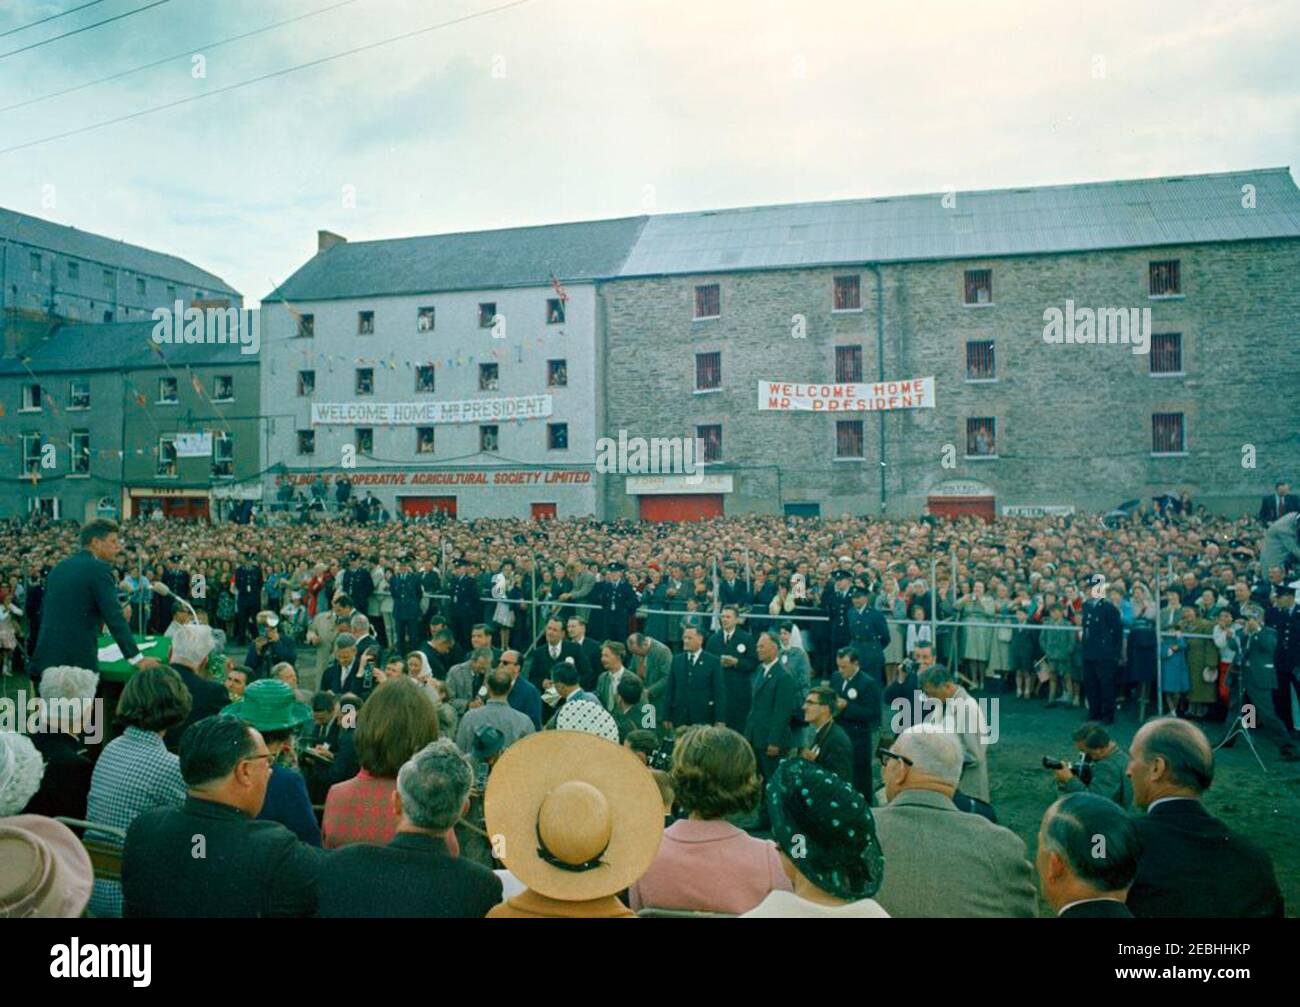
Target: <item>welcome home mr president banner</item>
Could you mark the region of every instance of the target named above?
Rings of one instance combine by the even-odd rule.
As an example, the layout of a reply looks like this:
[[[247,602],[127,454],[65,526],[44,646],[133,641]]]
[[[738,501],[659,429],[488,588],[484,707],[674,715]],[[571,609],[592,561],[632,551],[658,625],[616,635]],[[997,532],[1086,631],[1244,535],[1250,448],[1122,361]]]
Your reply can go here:
[[[935,377],[928,377],[868,383],[820,384],[762,381],[758,383],[758,410],[834,412],[883,411],[935,407]]]

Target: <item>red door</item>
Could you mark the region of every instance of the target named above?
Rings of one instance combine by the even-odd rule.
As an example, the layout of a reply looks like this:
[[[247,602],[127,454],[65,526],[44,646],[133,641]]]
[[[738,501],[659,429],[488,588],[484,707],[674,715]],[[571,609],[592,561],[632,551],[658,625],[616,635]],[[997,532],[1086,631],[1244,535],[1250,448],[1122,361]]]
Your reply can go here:
[[[644,521],[690,521],[722,516],[724,511],[723,506],[723,494],[667,494],[665,495],[644,495],[639,497],[640,519]]]
[[[930,496],[927,501],[927,509],[932,515],[953,518],[971,516],[977,517],[987,522],[993,522],[995,515],[995,497],[938,497]]]
[[[399,498],[399,504],[402,513],[409,516],[416,516],[425,515],[435,512],[441,512],[453,518],[457,517],[457,498],[453,496],[404,496]]]
[[[540,503],[535,502],[530,505],[531,509],[531,517],[535,520],[553,519],[556,518],[556,504],[552,502],[548,503],[544,502]]]

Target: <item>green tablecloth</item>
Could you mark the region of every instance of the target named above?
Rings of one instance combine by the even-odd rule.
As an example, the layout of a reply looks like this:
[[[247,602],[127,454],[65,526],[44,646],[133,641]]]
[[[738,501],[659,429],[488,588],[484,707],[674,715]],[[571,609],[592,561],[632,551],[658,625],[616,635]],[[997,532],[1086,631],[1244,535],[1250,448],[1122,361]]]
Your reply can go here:
[[[113,662],[99,661],[99,672],[102,679],[122,683],[127,682],[134,673],[134,668],[125,658]],[[152,643],[144,642],[152,638],[138,635],[133,638],[142,654],[156,658],[165,665],[171,640],[164,636],[154,637]],[[101,649],[114,644],[112,637],[104,634],[99,640],[98,644]]]

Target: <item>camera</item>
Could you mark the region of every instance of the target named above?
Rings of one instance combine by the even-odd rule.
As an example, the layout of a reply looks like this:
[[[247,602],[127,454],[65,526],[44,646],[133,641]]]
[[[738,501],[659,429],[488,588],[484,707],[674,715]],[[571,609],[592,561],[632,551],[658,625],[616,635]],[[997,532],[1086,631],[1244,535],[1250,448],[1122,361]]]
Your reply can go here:
[[[1085,787],[1090,786],[1093,773],[1093,766],[1084,754],[1080,754],[1079,758],[1073,763],[1068,764],[1060,760],[1049,757],[1043,757],[1042,764],[1045,769],[1058,770],[1068,768],[1073,775],[1078,778]]]

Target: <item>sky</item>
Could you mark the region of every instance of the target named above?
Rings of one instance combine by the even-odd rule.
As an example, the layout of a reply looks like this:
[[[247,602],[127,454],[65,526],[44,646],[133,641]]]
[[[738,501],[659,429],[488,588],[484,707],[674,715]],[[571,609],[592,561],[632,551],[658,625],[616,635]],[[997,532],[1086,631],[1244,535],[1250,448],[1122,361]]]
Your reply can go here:
[[[0,205],[181,256],[221,277],[254,304],[314,254],[318,228],[360,240],[736,206],[1090,181],[1295,165],[1300,144],[1300,3],[1280,2],[951,2],[866,3],[850,0],[176,0],[26,51],[14,51],[157,1],[106,0],[26,30],[14,30],[88,0],[4,0],[0,19]],[[8,107],[174,55],[157,67],[16,108]],[[330,7],[334,8],[223,46],[212,43]],[[334,54],[441,24],[399,41],[329,61]]]

